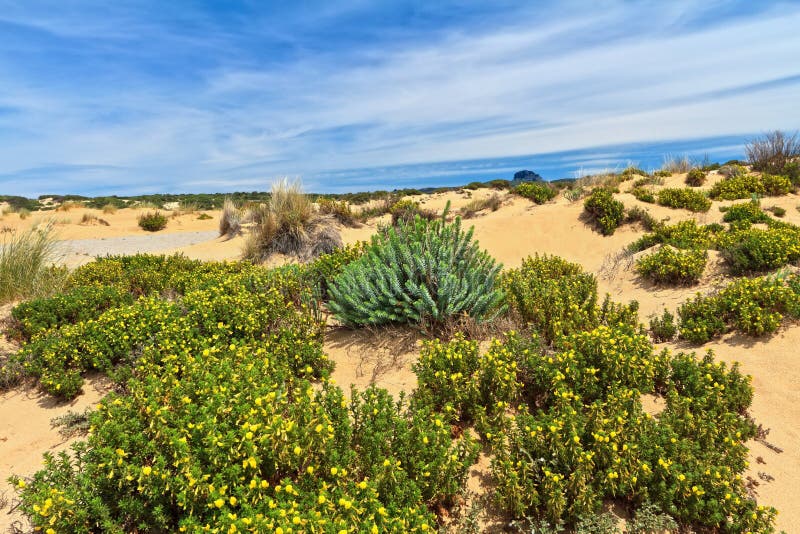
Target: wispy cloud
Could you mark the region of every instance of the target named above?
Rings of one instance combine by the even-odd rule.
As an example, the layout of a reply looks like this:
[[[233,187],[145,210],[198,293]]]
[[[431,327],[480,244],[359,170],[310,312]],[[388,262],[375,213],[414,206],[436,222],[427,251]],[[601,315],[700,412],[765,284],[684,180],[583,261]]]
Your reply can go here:
[[[551,165],[550,178],[569,168],[606,160],[604,146],[726,137],[725,147],[736,146],[730,139],[774,128],[795,129],[800,123],[796,99],[799,89],[800,7],[797,3],[713,1],[699,8],[695,2],[601,2],[589,7],[583,2],[451,5],[420,6],[414,3],[379,6],[370,2],[323,3],[303,9],[294,5],[174,7],[154,3],[104,4],[9,3],[0,1],[0,155],[0,193],[165,191],[263,188],[276,175],[302,175],[310,188],[325,190],[399,186],[418,180],[500,173],[524,164],[538,170]],[[578,150],[580,157],[557,168],[545,154]]]

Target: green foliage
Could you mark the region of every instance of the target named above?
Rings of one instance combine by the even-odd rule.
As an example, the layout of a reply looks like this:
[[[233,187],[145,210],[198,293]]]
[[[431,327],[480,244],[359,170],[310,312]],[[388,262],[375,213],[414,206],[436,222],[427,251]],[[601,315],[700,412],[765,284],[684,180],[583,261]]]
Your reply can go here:
[[[597,283],[593,274],[585,273],[579,264],[570,263],[556,256],[538,255],[524,259],[520,268],[507,270],[502,277],[502,285],[511,310],[519,316],[520,320],[538,333],[546,343],[550,344],[563,335],[567,335],[596,326],[598,322],[597,299]]]
[[[494,340],[485,354],[480,355],[477,341],[467,341],[459,334],[452,340],[446,343],[436,340],[424,343],[418,362],[413,366],[418,380],[418,387],[414,395],[415,404],[428,405],[437,411],[449,415],[451,423],[476,423],[479,430],[487,431],[497,425],[501,416],[511,403],[516,401],[519,394],[516,374],[517,366],[516,356],[500,341]]]
[[[785,216],[786,212],[787,211],[783,208],[778,206],[772,206],[768,208],[766,208],[766,210],[771,212],[777,217],[781,218]]]
[[[597,226],[603,235],[612,235],[617,227],[621,224],[624,218],[624,207],[623,203],[614,199],[611,191],[605,188],[596,188],[584,202],[584,207],[586,211]]]
[[[320,213],[325,214],[329,214],[333,216],[341,223],[346,226],[353,227],[358,226],[358,223],[349,203],[345,201],[337,201],[332,199],[320,198],[317,203]]]
[[[514,193],[529,199],[533,201],[537,204],[542,204],[550,200],[555,197],[557,193],[556,189],[545,183],[537,182],[524,182],[513,189]]]
[[[686,184],[693,187],[697,187],[702,185],[705,183],[707,176],[705,171],[699,168],[694,168],[688,172],[685,181]]]
[[[770,271],[800,260],[800,228],[787,225],[785,226],[776,226],[766,229],[750,228],[730,233],[725,239],[720,241],[719,246],[722,255],[728,266],[734,274],[756,273]]]
[[[417,217],[414,221],[400,224],[376,235],[362,257],[346,266],[329,289],[331,300],[329,307],[343,323],[353,325],[369,325],[399,322],[440,324],[461,314],[466,314],[479,320],[489,318],[500,310],[503,294],[494,284],[501,267],[472,240],[473,228],[462,230],[460,217],[448,224],[443,218],[430,221]]]
[[[12,310],[12,321],[9,330],[14,338],[28,341],[34,336],[46,330],[97,318],[109,308],[133,303],[132,295],[113,286],[90,286],[76,288],[49,298],[40,298],[21,303]]]
[[[727,200],[745,199],[755,195],[780,196],[788,194],[792,188],[792,183],[787,177],[783,176],[765,174],[758,176],[750,174],[735,174],[715,184],[709,192],[710,197],[714,199]]]
[[[166,227],[168,219],[164,214],[158,211],[152,211],[140,215],[138,219],[138,225],[143,229],[147,231],[153,232],[161,230]]]
[[[694,212],[705,212],[709,210],[711,206],[711,202],[704,193],[687,188],[667,188],[659,191],[657,195],[658,204],[673,208],[682,208]]]
[[[585,525],[586,518],[598,513],[604,500],[647,501],[638,528],[645,528],[645,521],[674,524],[664,512],[699,529],[701,525],[724,532],[770,532],[776,511],[755,505],[740,476],[745,468],[747,455],[745,441],[756,434],[753,423],[741,415],[753,398],[748,378],[741,375],[737,368],[715,363],[710,353],[701,361],[688,354],[654,353],[648,340],[628,325],[614,328],[602,327],[566,338],[557,354],[539,352],[511,342],[523,359],[518,373],[529,401],[507,418],[498,438],[488,438],[495,454],[491,467],[497,483],[496,499],[514,517],[538,518],[552,525]],[[665,393],[666,408],[657,419],[643,412],[639,394],[657,389]]]
[[[785,315],[797,317],[800,310],[800,296],[798,292],[797,277],[771,277],[736,280],[716,294],[706,295],[698,295],[681,305],[678,310],[680,333],[682,338],[695,343],[704,343],[730,330],[753,336],[760,336],[774,332],[779,327]]]
[[[670,285],[679,284],[688,285],[697,283],[702,275],[707,262],[708,256],[706,251],[693,249],[685,250],[676,249],[668,245],[664,245],[656,252],[639,258],[636,262],[635,269],[638,274],[658,284],[665,284]]]
[[[635,176],[639,176],[648,177],[649,175],[647,172],[639,168],[633,166],[629,166],[623,170],[619,175],[625,178],[625,179],[629,179]]]
[[[650,203],[656,203],[656,198],[654,194],[651,190],[640,187],[635,187],[629,191],[634,197],[643,202]]]
[[[632,252],[639,252],[660,243],[683,249],[697,248],[702,249],[708,249],[714,242],[714,237],[719,229],[708,225],[698,226],[696,221],[692,219],[671,225],[658,225],[652,233],[646,234],[627,247]]]
[[[668,170],[664,169],[659,169],[661,170],[656,170],[653,174],[654,176],[659,177],[670,177],[672,174],[672,172]]]
[[[753,223],[768,223],[772,220],[768,215],[761,210],[760,205],[758,201],[750,201],[752,202],[733,204],[724,211],[723,222],[746,221]]]
[[[324,254],[320,256],[312,262],[303,265],[302,270],[302,277],[304,282],[310,287],[319,289],[319,296],[323,298],[327,297],[329,287],[333,283],[334,279],[341,274],[346,266],[360,258],[364,253],[367,247],[367,243],[362,241],[357,243],[348,245],[340,248],[329,254]]]
[[[655,315],[650,318],[650,333],[655,342],[668,342],[673,340],[678,333],[678,329],[674,320],[675,319],[674,315],[665,309],[661,317]]]

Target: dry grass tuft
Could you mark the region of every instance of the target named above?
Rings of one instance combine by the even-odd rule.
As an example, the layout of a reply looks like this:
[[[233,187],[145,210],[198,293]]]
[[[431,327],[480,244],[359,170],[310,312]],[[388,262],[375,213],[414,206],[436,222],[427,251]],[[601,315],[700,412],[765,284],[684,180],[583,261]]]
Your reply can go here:
[[[242,251],[243,257],[251,261],[261,261],[274,252],[306,260],[334,250],[342,245],[334,216],[318,214],[309,198],[303,191],[299,182],[290,182],[284,179],[273,184],[269,204],[260,205],[250,210],[247,218],[254,223]]]
[[[687,154],[680,156],[669,154],[664,156],[664,161],[662,165],[661,170],[670,172],[672,174],[687,173],[696,166]]]
[[[347,201],[338,201],[330,199],[320,198],[317,202],[320,214],[327,215],[331,215],[337,219],[342,224],[346,226],[356,228],[361,226],[356,217],[351,207]]]
[[[114,204],[110,203],[103,206],[102,211],[105,214],[112,214],[116,213],[118,208],[117,208]]]
[[[85,212],[82,217],[79,223],[79,224],[83,225],[87,225],[92,224],[98,222],[98,218],[97,216],[87,212]]]
[[[497,193],[493,193],[492,195],[486,198],[473,200],[461,208],[460,213],[466,219],[474,217],[479,212],[485,210],[497,211],[502,205],[502,199]]]
[[[234,236],[241,232],[242,216],[242,210],[229,198],[225,198],[219,224],[219,236]]]
[[[48,223],[40,227],[35,227],[23,232],[4,232],[0,241],[0,304],[16,299],[49,294],[62,286],[66,275],[66,269],[52,267],[56,252],[56,242],[52,224]]]
[[[54,211],[61,211],[66,212],[78,208],[83,208],[84,204],[80,202],[76,201],[65,201],[60,204]]]

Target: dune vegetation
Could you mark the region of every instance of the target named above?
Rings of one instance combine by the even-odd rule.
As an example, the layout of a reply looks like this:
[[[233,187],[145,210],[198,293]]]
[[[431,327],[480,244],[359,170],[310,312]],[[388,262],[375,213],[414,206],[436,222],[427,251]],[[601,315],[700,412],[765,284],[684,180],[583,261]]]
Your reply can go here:
[[[436,210],[418,196],[374,196],[361,212],[349,201],[306,195],[297,183],[276,183],[268,198],[246,203],[230,197],[221,212],[219,234],[244,243],[242,261],[199,261],[181,254],[105,256],[63,274],[58,288],[42,290],[53,238],[45,230],[14,237],[3,246],[0,267],[4,287],[24,288],[2,298],[23,300],[12,309],[5,333],[20,346],[0,363],[0,388],[31,383],[60,402],[80,398],[89,375],[103,374],[114,387],[96,407],[79,417],[84,433],[66,452],[44,454],[44,465],[32,476],[13,475],[21,510],[41,532],[484,532],[492,525],[517,532],[773,532],[778,510],[758,501],[748,477],[748,442],[765,434],[751,415],[754,393],[751,377],[709,351],[690,350],[730,334],[761,340],[800,317],[800,228],[761,206],[760,196],[789,196],[797,184],[787,175],[748,168],[724,176],[720,166],[694,174],[689,187],[682,187],[695,164],[676,158],[664,165],[675,174],[652,173],[633,167],[567,188],[537,184],[471,199],[474,189],[465,188],[464,217],[483,211],[482,222],[512,203],[523,213],[561,203],[594,240],[620,240],[636,279],[669,291],[692,286],[689,297],[643,324],[637,301],[619,302],[599,290],[598,276],[571,260],[534,251],[507,269],[475,240],[475,230],[447,207]],[[329,337],[356,335],[381,327],[393,336],[408,331],[420,342],[411,367],[415,385],[397,396],[378,380],[360,389],[331,379],[338,362],[325,349]],[[362,229],[365,220],[372,237],[343,245],[340,228]],[[282,266],[263,265],[274,254],[293,258]],[[682,220],[657,219],[647,209],[682,215]],[[717,215],[721,222],[698,223],[697,212]],[[706,282],[713,258],[718,277],[713,288]],[[476,470],[488,489],[475,494]],[[656,344],[682,340],[676,351]],[[650,191],[654,204],[639,198]]]

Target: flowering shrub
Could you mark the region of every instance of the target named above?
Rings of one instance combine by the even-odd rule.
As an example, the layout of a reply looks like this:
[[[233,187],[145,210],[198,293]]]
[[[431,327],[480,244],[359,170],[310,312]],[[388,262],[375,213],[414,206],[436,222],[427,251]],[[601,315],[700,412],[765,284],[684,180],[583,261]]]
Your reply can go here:
[[[456,338],[446,343],[436,340],[425,343],[414,369],[418,379],[418,388],[414,394],[416,402],[431,405],[436,411],[451,414],[453,423],[477,423],[479,428],[485,431],[496,425],[498,419],[509,405],[517,400],[519,386],[516,375],[517,367],[516,357],[506,345],[495,339],[485,354],[480,355],[477,342],[465,340],[459,333]]]
[[[697,343],[704,343],[730,330],[734,330],[748,335],[759,336],[774,332],[780,325],[785,315],[800,317],[800,286],[797,275],[786,277],[768,277],[736,280],[715,294],[705,296],[699,294],[679,307],[678,312],[681,338]]]
[[[59,294],[49,298],[41,298],[22,303],[15,307],[12,311],[12,322],[10,329],[12,335],[22,340],[28,341],[34,336],[46,330],[67,324],[71,324],[96,318],[109,308],[134,303],[131,293],[124,293],[115,287],[89,286],[87,287],[78,287],[65,293]]]
[[[656,203],[656,198],[652,191],[643,187],[635,187],[629,191],[634,197],[643,202],[650,203]]]
[[[697,187],[702,185],[705,183],[707,176],[706,172],[699,168],[694,168],[689,171],[685,180],[686,184],[693,187]]]
[[[576,523],[580,518],[595,514],[607,498],[636,502],[648,500],[681,521],[726,532],[771,532],[775,510],[759,506],[750,497],[741,475],[747,464],[745,441],[756,434],[752,421],[740,415],[749,405],[753,396],[749,381],[734,368],[715,363],[710,353],[700,362],[692,355],[653,354],[649,341],[629,327],[601,328],[565,339],[562,350],[554,355],[531,350],[519,375],[526,377],[532,400],[513,416],[507,416],[502,436],[490,440],[495,456],[491,466],[497,482],[497,501],[515,517],[539,517],[551,525]],[[639,394],[657,389],[665,393],[666,408],[657,419],[643,412]]]
[[[537,204],[542,204],[550,200],[556,196],[557,192],[554,188],[545,183],[525,182],[514,188],[513,192],[517,194],[533,201]]]
[[[536,256],[524,259],[520,268],[507,270],[503,274],[501,283],[511,310],[519,316],[520,320],[538,333],[547,344],[551,343],[563,335],[594,327],[598,324],[597,299],[597,283],[593,274],[585,273],[580,265],[572,263],[555,256]]]
[[[657,195],[658,204],[673,208],[683,208],[693,212],[705,212],[709,210],[711,206],[711,202],[704,193],[687,188],[667,188],[659,191]]]
[[[661,317],[654,315],[650,320],[650,332],[655,342],[668,342],[674,339],[678,332],[677,327],[674,321],[674,315],[665,309]]]
[[[752,228],[734,232],[718,243],[722,255],[732,272],[737,274],[769,271],[800,260],[800,228],[788,225],[777,226],[767,229]]]
[[[714,242],[714,236],[720,230],[710,225],[697,225],[696,221],[692,219],[671,225],[658,225],[652,233],[646,234],[628,246],[628,250],[632,252],[639,252],[660,243],[682,249],[708,249]]]
[[[723,217],[723,222],[747,221],[751,223],[768,223],[773,219],[761,209],[758,201],[749,201],[751,202],[733,204],[725,210]]]
[[[727,200],[746,199],[754,195],[780,196],[787,194],[791,191],[792,187],[791,181],[787,178],[783,176],[765,174],[760,176],[749,174],[735,174],[715,184],[711,189],[709,193],[710,197],[714,199]]]
[[[683,251],[665,244],[656,252],[639,258],[636,263],[635,269],[638,274],[659,284],[682,284],[687,285],[697,283],[702,275],[706,265],[708,256],[707,251],[691,249]]]
[[[612,235],[617,227],[621,224],[624,218],[624,207],[623,203],[614,199],[611,190],[604,188],[596,188],[584,202],[584,207],[586,211],[600,230],[603,235]]]

